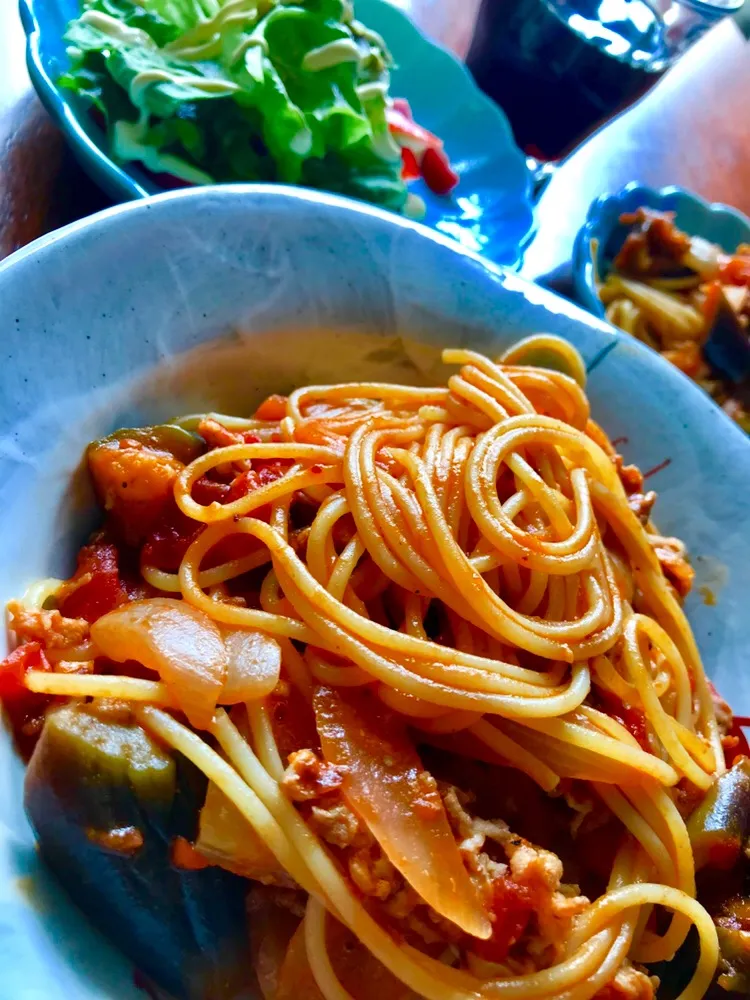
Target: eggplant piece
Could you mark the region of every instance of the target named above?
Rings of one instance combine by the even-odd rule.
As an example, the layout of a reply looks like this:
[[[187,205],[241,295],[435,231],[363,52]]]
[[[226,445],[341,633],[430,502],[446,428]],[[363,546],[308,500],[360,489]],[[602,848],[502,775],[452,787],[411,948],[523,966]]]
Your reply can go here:
[[[50,712],[26,773],[25,806],[38,838],[40,854],[87,917],[131,959],[139,971],[177,1000],[239,1000],[253,995],[254,975],[250,967],[245,900],[248,884],[244,879],[215,868],[191,872],[171,866],[170,847],[176,836],[194,837],[207,782],[182,756],[169,754],[133,721],[128,711],[72,702]]]
[[[168,452],[185,465],[189,464],[205,450],[206,444],[201,436],[176,424],[168,424],[119,429],[106,437],[93,442],[89,446],[89,451],[102,447],[111,447],[125,440],[131,440],[158,451]]]
[[[699,938],[695,927],[691,927],[685,941],[671,960],[656,963],[652,963],[647,966],[649,974],[659,977],[658,1000],[677,1000],[688,985],[694,973],[699,958],[700,948]]]
[[[740,857],[743,845],[750,831],[750,759],[742,756],[730,769],[719,776],[700,805],[690,816],[687,827],[693,849],[696,871],[706,866],[727,871],[735,866]]]
[[[186,465],[205,450],[205,441],[199,436],[176,425],[166,424],[152,427],[120,430],[105,438],[91,443],[87,450],[88,467],[98,501],[108,514],[110,525],[116,536],[130,546],[139,546],[154,527],[163,511],[173,502],[173,481]]]
[[[736,313],[722,290],[704,348],[704,355],[714,369],[737,384],[750,375],[750,341],[747,330],[741,323]]]
[[[737,898],[727,903],[715,921],[720,946],[721,956],[718,983],[724,990],[745,995],[750,994],[750,898]]]

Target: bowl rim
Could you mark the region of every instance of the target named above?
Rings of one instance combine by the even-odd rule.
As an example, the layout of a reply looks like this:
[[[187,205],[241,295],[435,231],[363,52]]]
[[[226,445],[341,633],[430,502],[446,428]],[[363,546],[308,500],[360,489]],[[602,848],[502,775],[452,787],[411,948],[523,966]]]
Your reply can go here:
[[[47,71],[40,50],[41,28],[37,15],[34,0],[19,0],[19,11],[26,38],[26,65],[34,88],[45,108],[63,132],[64,136],[88,169],[92,171],[99,183],[111,192],[116,190],[121,198],[130,200],[149,197],[153,192],[149,191],[114,162],[86,131],[71,105],[62,95],[58,86]]]
[[[634,344],[625,334],[617,334],[605,324],[551,292],[521,278],[459,245],[443,235],[419,224],[360,202],[353,202],[330,194],[321,198],[304,189],[294,188],[283,190],[277,185],[239,185],[212,189],[198,188],[166,193],[155,198],[117,205],[44,236],[0,263],[0,296],[4,281],[14,281],[18,269],[20,277],[28,277],[37,259],[41,257],[46,264],[53,255],[64,260],[65,245],[74,241],[85,243],[81,236],[95,236],[105,228],[116,229],[123,222],[136,220],[145,231],[156,222],[162,209],[172,208],[173,215],[204,203],[207,207],[219,201],[241,206],[245,197],[264,198],[267,204],[298,203],[319,209],[322,202],[324,214],[360,221],[365,232],[369,226],[388,229],[396,240],[399,234],[409,238],[406,247],[426,238],[431,246],[442,249],[459,266],[464,262],[473,262],[476,266],[475,282],[489,285],[495,276],[502,277],[510,288],[537,294],[536,301],[548,308],[558,305],[581,326],[586,325],[603,340],[612,331],[610,342],[602,348],[606,352],[619,343]],[[633,344],[633,351],[652,372],[658,371],[664,383],[678,389],[681,383],[683,395],[690,394],[692,402],[698,403],[702,395],[686,378],[641,345]],[[729,432],[729,439],[737,445],[742,442],[743,467],[750,462],[747,442],[741,432]],[[97,256],[97,240],[86,238],[86,252],[95,261]],[[728,418],[717,416],[725,427]],[[488,313],[487,326],[493,321]],[[709,405],[707,399],[702,405],[704,409]]]
[[[573,322],[580,323],[607,339],[587,365],[588,374],[620,343],[641,351],[651,366],[656,365],[668,379],[678,381],[708,403],[707,398],[694,381],[658,354],[609,323],[602,312],[597,314],[555,291],[517,273],[514,268],[496,263],[431,227],[360,200],[297,186],[262,183],[239,183],[188,187],[115,204],[43,235],[0,260],[0,296],[3,283],[18,266],[85,232],[92,235],[119,219],[160,211],[161,206],[186,201],[188,212],[192,203],[261,199],[280,202],[302,202],[335,214],[372,219],[393,229],[412,234],[471,262],[493,279],[498,279],[506,289],[521,293],[532,302],[548,310],[563,311]],[[728,416],[723,415],[726,431],[747,444],[749,438]],[[711,403],[711,412],[718,409]],[[669,187],[666,191],[682,189]]]
[[[185,187],[114,204],[42,235],[21,247],[0,261],[0,277],[21,261],[58,242],[63,242],[70,236],[81,230],[98,228],[117,216],[148,211],[166,202],[183,200],[187,202],[216,198],[277,198],[281,200],[297,200],[335,211],[370,216],[398,229],[417,232],[420,236],[479,263],[485,269],[499,276],[509,275],[528,286],[536,284],[519,276],[513,267],[496,263],[423,222],[400,215],[367,202],[335,193],[300,186],[275,183],[238,182]],[[546,294],[558,298],[555,292],[539,288]]]
[[[601,243],[611,230],[603,233],[601,227],[606,208],[627,198],[636,193],[643,198],[643,203],[659,209],[667,198],[695,204],[705,215],[728,216],[745,227],[750,240],[750,218],[737,209],[722,202],[711,202],[696,193],[678,185],[670,185],[657,188],[634,181],[615,191],[604,193],[592,201],[588,208],[585,221],[576,234],[572,254],[573,281],[577,299],[590,313],[599,318],[605,318],[605,308],[596,291],[596,272],[597,258],[592,244],[597,240]]]

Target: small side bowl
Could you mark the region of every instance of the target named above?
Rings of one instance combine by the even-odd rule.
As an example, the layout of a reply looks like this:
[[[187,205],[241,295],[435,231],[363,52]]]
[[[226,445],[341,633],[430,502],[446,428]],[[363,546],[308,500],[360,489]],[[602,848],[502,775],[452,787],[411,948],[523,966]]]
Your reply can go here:
[[[732,253],[741,242],[750,242],[750,220],[737,210],[719,203],[709,203],[697,195],[679,187],[673,186],[655,189],[632,182],[618,192],[601,196],[590,205],[586,221],[577,234],[573,252],[573,278],[577,300],[595,316],[604,318],[605,308],[596,291],[596,277],[605,277],[628,231],[619,222],[620,214],[642,207],[675,212],[677,226],[690,235],[701,236]]]

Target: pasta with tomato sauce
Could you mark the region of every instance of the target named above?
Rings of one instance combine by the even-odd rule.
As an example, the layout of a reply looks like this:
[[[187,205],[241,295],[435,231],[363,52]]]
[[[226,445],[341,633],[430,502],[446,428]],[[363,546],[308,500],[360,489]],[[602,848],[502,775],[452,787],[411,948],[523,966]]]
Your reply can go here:
[[[8,607],[16,647],[0,668],[0,693],[28,762],[26,805],[44,854],[89,911],[96,896],[104,924],[153,982],[184,997],[239,997],[248,982],[222,971],[222,948],[203,983],[174,970],[154,936],[171,940],[169,919],[148,923],[164,899],[132,892],[124,906],[106,879],[81,891],[70,872],[115,868],[117,893],[157,840],[168,841],[169,855],[148,870],[153,881],[163,867],[199,894],[206,878],[223,878],[250,915],[250,965],[266,1000],[375,1000],[384,994],[442,1000],[492,1000],[697,998],[746,983],[746,943],[724,906],[738,885],[750,815],[750,767],[729,712],[711,688],[680,602],[693,578],[681,542],[659,535],[650,518],[654,497],[590,417],[582,360],[569,343],[542,335],[521,341],[496,360],[462,348],[443,352],[454,373],[438,388],[366,383],[308,386],[265,400],[252,418],[194,414],[161,426],[120,431],[88,447],[88,466],[106,521],[80,552],[70,579],[40,581]],[[183,793],[185,769],[203,781],[191,819],[167,836],[163,826]],[[732,893],[699,900],[700,869],[734,879]],[[190,923],[190,963],[207,950],[205,926],[216,927],[199,913]],[[677,992],[658,984],[678,951],[686,973]],[[128,918],[135,896],[145,916]],[[115,814],[102,818],[102,794]],[[723,952],[731,924],[734,952]]]

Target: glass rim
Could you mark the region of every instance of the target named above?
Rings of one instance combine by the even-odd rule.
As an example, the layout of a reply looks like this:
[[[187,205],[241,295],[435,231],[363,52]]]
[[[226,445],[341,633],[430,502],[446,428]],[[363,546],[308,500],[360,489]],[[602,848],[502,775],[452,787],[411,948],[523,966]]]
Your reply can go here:
[[[711,0],[678,0],[678,4],[708,16],[712,19],[717,21],[723,17],[735,14],[744,4],[746,0],[727,0],[727,2],[718,3]]]

